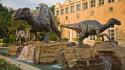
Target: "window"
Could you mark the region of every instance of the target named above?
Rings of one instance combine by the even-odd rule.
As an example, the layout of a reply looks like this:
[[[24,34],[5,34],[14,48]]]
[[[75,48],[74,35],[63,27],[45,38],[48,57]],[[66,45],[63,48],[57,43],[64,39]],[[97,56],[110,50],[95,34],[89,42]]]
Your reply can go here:
[[[79,11],[81,10],[81,5],[79,4],[76,5],[76,10]]]
[[[66,20],[68,20],[68,16],[66,16]]]
[[[57,15],[59,15],[59,10],[57,10]]]
[[[65,9],[65,13],[69,13],[69,7],[68,7],[66,8]]]
[[[90,3],[90,7],[95,7],[96,5],[96,0],[91,0]]]
[[[83,2],[83,6],[82,9],[87,9],[88,7],[88,3],[87,2]]]
[[[76,14],[76,15],[77,20],[78,19],[80,18],[79,13]]]
[[[115,28],[112,28],[115,26],[111,27],[110,27],[108,31],[109,32],[109,36],[111,40],[115,40]]]
[[[90,38],[90,40],[96,40],[96,35],[91,35]]]
[[[115,2],[115,0],[108,0],[108,4],[109,3]]]
[[[71,12],[74,12],[74,6],[71,6]]]
[[[99,6],[104,5],[104,0],[99,0],[99,5],[101,5]]]
[[[109,13],[113,12],[113,7],[110,7],[109,9]]]
[[[94,10],[93,12],[92,10],[90,16],[94,16],[95,14]]]
[[[61,15],[64,14],[64,9],[61,9]]]

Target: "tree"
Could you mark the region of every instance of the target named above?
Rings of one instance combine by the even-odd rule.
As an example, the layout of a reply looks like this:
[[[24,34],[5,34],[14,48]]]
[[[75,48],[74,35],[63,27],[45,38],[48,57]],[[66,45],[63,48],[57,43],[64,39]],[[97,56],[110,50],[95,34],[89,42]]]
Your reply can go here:
[[[14,10],[12,8],[8,9],[7,7],[0,7],[0,39],[4,39],[4,42],[9,43],[10,43],[14,42],[16,37],[15,34],[16,29],[21,26],[22,28],[23,26],[24,30],[27,30],[28,26],[28,24],[24,21],[16,21],[12,20],[11,16],[12,18],[12,13],[14,13],[9,10]]]
[[[54,16],[55,14],[55,5],[53,5],[49,8],[53,14]]]

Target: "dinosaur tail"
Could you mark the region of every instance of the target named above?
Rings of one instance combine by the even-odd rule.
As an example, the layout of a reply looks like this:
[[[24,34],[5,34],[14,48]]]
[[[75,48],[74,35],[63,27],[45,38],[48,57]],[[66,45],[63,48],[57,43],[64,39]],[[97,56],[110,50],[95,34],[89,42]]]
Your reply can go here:
[[[65,25],[61,25],[61,27],[68,28],[76,31],[76,29],[77,31],[79,27],[77,26],[79,25],[73,24],[67,24]]]

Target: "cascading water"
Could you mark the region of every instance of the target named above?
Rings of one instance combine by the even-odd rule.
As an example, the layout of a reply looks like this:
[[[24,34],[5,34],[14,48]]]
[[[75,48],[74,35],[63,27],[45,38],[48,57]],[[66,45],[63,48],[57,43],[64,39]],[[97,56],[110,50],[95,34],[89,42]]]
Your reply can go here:
[[[102,62],[104,65],[104,70],[112,70],[112,66],[111,59],[109,56],[100,56],[101,60],[102,58]]]
[[[34,55],[33,57],[34,53],[35,49],[34,51],[35,47],[36,46],[30,45],[26,46],[25,45],[21,52],[18,58],[16,59],[19,60],[23,60],[29,62],[33,62],[33,59]]]

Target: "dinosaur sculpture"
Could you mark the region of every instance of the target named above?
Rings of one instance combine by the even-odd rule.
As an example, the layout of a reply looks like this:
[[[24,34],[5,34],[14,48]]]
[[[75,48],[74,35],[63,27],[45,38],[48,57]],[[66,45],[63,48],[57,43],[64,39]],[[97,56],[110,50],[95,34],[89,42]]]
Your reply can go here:
[[[24,44],[22,43],[27,41],[27,35],[25,31],[21,29],[17,29],[19,30],[16,30],[16,41],[20,42],[20,44]]]
[[[44,39],[45,42],[48,42],[48,37],[51,31],[54,31],[58,37],[59,40],[61,40],[61,33],[56,26],[56,22],[54,18],[55,18],[52,14],[48,7],[44,4],[43,3],[41,4],[40,5],[36,11],[35,15],[32,15],[30,9],[28,8],[20,8],[13,13],[12,15],[12,19],[15,20],[23,20],[27,21],[27,23],[31,26],[31,30],[28,32],[35,34],[35,41],[37,37],[37,32],[46,32],[46,35]]]
[[[101,34],[102,32],[114,25],[121,25],[121,22],[118,20],[114,18],[110,18],[112,19],[109,19],[107,23],[103,25],[102,24],[95,20],[89,20],[78,22],[80,23],[73,24],[61,25],[61,27],[69,28],[70,29],[75,30],[79,35],[78,44],[79,48],[81,46],[83,46],[83,40],[89,36],[90,35],[97,35],[97,37],[102,37],[104,40],[103,36],[105,36],[110,40],[111,40],[109,36],[106,34],[105,33]]]

